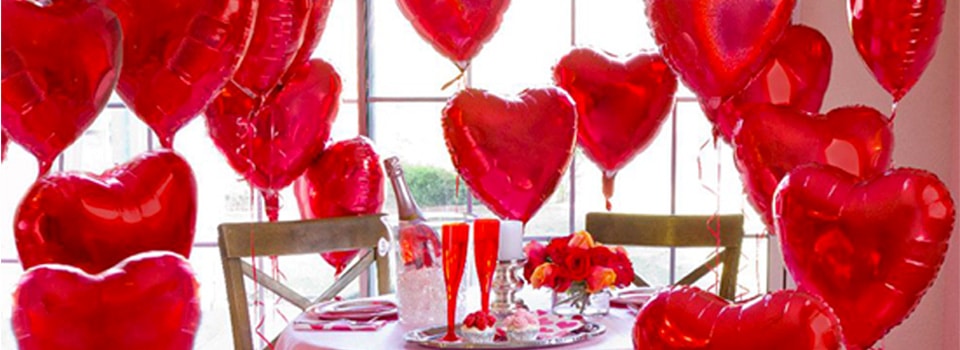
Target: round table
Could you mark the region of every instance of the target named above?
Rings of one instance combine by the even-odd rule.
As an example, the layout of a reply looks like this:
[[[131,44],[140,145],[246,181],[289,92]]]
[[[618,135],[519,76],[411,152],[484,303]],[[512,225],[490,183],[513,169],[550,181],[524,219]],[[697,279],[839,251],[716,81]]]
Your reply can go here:
[[[417,344],[405,342],[404,338],[406,333],[422,326],[413,326],[394,321],[375,331],[354,331],[350,332],[297,330],[289,324],[278,338],[275,349],[279,350],[354,349],[428,349]],[[607,329],[604,334],[585,341],[569,345],[549,348],[558,350],[575,349],[632,349],[631,332],[635,317],[634,313],[625,308],[612,307],[607,316],[593,318],[592,320],[604,325]],[[523,295],[525,302],[533,309],[549,309],[550,295],[549,290],[524,290]],[[479,299],[479,293],[472,290],[468,293],[468,310],[476,310],[469,305],[479,303],[471,299]],[[298,318],[305,317],[302,313]],[[389,299],[394,296],[384,296]]]

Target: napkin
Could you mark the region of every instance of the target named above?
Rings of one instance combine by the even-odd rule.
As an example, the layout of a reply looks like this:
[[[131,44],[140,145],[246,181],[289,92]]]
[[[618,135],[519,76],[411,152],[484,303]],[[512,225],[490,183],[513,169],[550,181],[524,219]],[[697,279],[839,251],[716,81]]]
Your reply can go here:
[[[380,329],[388,322],[387,320],[367,321],[361,321],[361,322],[346,320],[318,321],[313,320],[296,320],[293,328],[296,330],[311,331],[374,331]]]

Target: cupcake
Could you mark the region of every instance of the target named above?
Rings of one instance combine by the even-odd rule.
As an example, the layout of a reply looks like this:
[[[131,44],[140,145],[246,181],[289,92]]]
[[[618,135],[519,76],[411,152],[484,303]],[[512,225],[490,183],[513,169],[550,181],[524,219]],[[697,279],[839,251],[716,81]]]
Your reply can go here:
[[[535,340],[540,330],[540,326],[537,315],[523,309],[516,310],[516,312],[504,319],[501,325],[506,329],[507,337],[508,341],[530,341]]]
[[[461,336],[471,343],[487,343],[492,342],[496,332],[494,326],[496,319],[490,314],[477,311],[466,316],[461,327]]]

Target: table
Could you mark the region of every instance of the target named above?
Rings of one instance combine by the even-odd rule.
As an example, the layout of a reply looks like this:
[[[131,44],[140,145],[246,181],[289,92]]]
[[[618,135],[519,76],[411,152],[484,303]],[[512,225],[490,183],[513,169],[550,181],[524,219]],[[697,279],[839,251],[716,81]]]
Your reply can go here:
[[[289,324],[278,338],[275,349],[280,350],[310,350],[384,349],[430,349],[416,344],[406,342],[403,337],[407,332],[419,328],[398,322],[390,322],[378,331],[362,332],[310,331],[295,330]],[[626,308],[612,307],[609,315],[592,319],[608,328],[605,334],[579,343],[549,349],[565,350],[572,349],[602,349],[606,350],[623,349],[632,349],[631,331],[636,316]],[[524,290],[523,297],[527,304],[534,309],[549,309],[550,293],[546,290]],[[468,310],[477,310],[470,304],[478,304],[479,294],[471,289],[468,293]],[[297,318],[305,316],[301,314]]]

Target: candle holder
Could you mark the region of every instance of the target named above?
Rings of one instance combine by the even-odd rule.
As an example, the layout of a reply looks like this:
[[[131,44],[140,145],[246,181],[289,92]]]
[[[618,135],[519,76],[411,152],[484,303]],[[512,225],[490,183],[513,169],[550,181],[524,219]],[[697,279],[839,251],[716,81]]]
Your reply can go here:
[[[527,259],[506,260],[502,260],[498,261],[493,277],[492,290],[494,294],[490,309],[495,317],[502,319],[514,312],[518,307],[525,306],[523,300],[517,297],[516,293],[523,288],[525,283],[522,274],[522,269]]]

